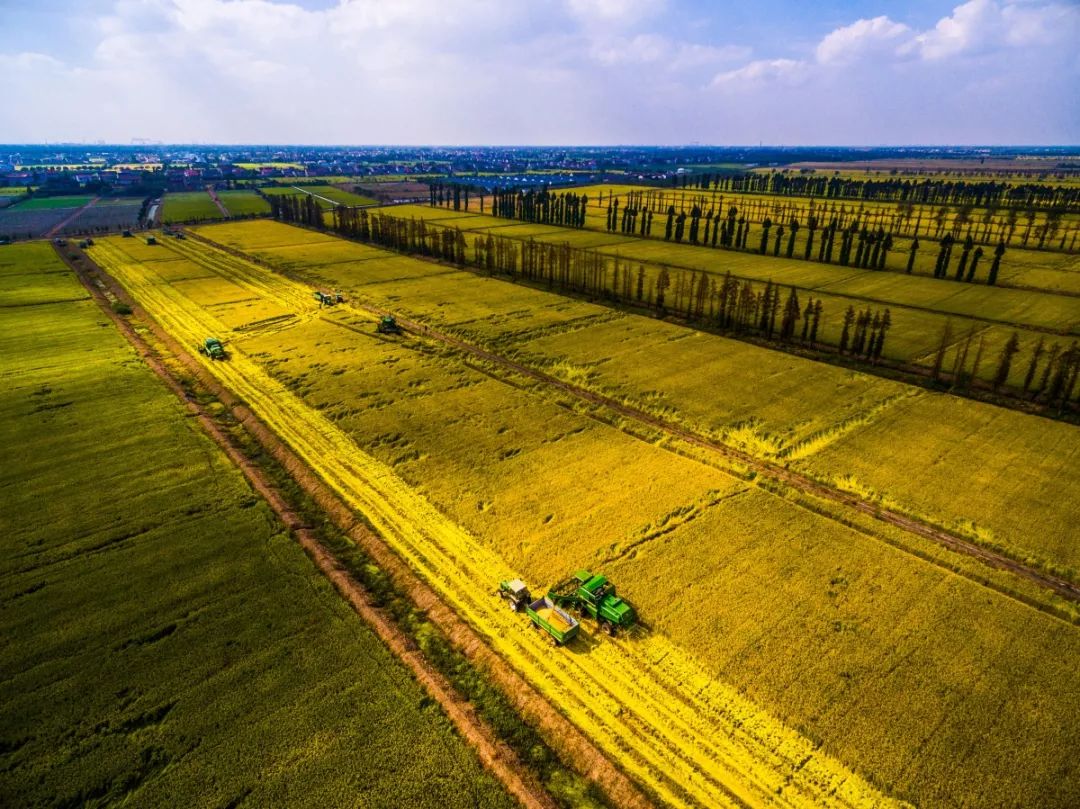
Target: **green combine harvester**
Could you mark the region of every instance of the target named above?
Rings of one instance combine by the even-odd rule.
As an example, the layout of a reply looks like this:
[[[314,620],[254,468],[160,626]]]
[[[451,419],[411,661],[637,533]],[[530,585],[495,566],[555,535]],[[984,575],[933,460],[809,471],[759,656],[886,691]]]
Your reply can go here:
[[[632,606],[616,595],[614,586],[602,575],[583,570],[579,570],[570,578],[558,584],[549,591],[548,596],[557,606],[578,611],[595,619],[603,630],[614,637],[619,629],[630,629],[636,622],[636,616]]]
[[[381,334],[402,334],[401,328],[394,317],[390,315],[384,315],[377,324],[376,331]]]
[[[575,575],[552,588],[544,597],[534,600],[525,584],[519,579],[501,582],[497,594],[509,602],[510,608],[516,612],[524,611],[536,627],[544,630],[551,636],[555,645],[562,645],[573,639],[579,628],[579,621],[570,614],[574,612],[594,618],[605,632],[614,637],[619,629],[627,630],[634,626],[636,618],[633,608],[615,593],[615,588],[604,576],[580,569]]]
[[[198,345],[198,352],[213,360],[227,360],[227,354],[224,348],[224,344],[218,338],[212,337],[207,337],[202,344]]]

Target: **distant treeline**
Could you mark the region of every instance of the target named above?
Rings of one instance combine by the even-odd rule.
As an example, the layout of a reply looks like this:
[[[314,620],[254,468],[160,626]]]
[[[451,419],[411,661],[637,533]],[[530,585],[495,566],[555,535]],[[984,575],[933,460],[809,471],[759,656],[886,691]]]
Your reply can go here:
[[[307,194],[297,194],[295,195],[261,195],[270,204],[272,217],[279,220],[312,226],[320,229],[324,227],[322,211],[314,196]]]
[[[971,205],[975,207],[1034,207],[1042,209],[1056,208],[1064,212],[1080,212],[1080,186],[1055,186],[1031,183],[1019,185],[992,181],[960,180],[949,178],[916,180],[895,178],[873,179],[773,172],[734,174],[710,173],[676,175],[671,178],[671,187],[734,192],[874,201],[959,205]]]
[[[542,188],[523,191],[498,189],[493,192],[491,213],[495,216],[536,223],[570,227],[581,227],[585,226],[588,201],[588,196],[571,191],[559,193]]]

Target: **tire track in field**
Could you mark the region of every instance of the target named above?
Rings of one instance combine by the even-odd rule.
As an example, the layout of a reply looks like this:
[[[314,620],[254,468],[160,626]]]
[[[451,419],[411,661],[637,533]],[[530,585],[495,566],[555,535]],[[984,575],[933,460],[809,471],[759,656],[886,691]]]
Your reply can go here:
[[[394,315],[402,327],[419,335],[434,339],[476,357],[573,396],[578,399],[614,412],[618,415],[661,431],[692,446],[712,452],[743,465],[766,477],[808,494],[836,503],[977,560],[990,568],[1007,571],[1074,603],[1080,603],[1080,585],[1025,564],[999,551],[963,538],[948,531],[782,466],[756,457],[691,429],[659,417],[615,399],[571,383],[414,320],[402,318],[390,310],[364,303],[350,302],[345,305],[379,317],[389,314]],[[219,244],[199,234],[193,234],[197,240],[224,253],[254,264],[262,263],[238,250]]]
[[[197,419],[201,427],[243,474],[255,490],[267,503],[283,525],[297,540],[317,567],[383,643],[406,667],[429,695],[438,702],[457,730],[476,751],[481,761],[514,797],[527,809],[555,809],[556,804],[542,787],[522,766],[513,750],[499,739],[469,704],[460,697],[450,682],[427,661],[409,637],[379,608],[371,595],[321,543],[312,530],[304,524],[269,481],[260,468],[238,449],[201,405],[187,395],[182,385],[130,324],[113,310],[105,293],[90,280],[82,269],[72,262],[67,262],[103,312],[132,346],[144,362]]]
[[[861,778],[742,697],[736,690],[713,679],[691,658],[664,637],[643,633],[631,639],[596,641],[584,633],[569,649],[556,649],[490,593],[499,579],[515,576],[500,557],[436,509],[385,465],[361,451],[347,434],[272,378],[261,366],[238,350],[227,363],[199,359],[203,366],[258,414],[292,450],[351,506],[366,517],[389,546],[475,628],[494,651],[515,668],[624,769],[668,803],[677,806],[869,807],[897,805]],[[212,314],[158,276],[152,267],[128,258],[112,239],[92,248],[92,256],[113,273],[172,336],[189,345],[205,334],[225,331]],[[308,287],[242,262],[227,261],[220,271],[229,281],[277,287],[276,301],[318,311]]]

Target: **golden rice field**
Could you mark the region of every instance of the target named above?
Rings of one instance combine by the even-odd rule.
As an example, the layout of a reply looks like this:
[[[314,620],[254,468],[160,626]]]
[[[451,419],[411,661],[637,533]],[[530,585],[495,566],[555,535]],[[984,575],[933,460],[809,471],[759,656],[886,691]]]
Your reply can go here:
[[[924,393],[893,383],[270,222],[201,227],[200,234],[257,255],[286,276],[189,240],[151,247],[129,240],[105,239],[89,251],[172,335],[192,346],[209,333],[226,339],[233,357],[209,367],[360,513],[497,650],[630,774],[668,804],[682,806],[1070,805],[1080,800],[1077,770],[1080,627],[1028,606],[1042,597],[967,559],[924,547],[888,528],[750,479],[737,467],[678,447],[658,433],[590,410],[562,394],[425,338],[376,336],[366,305],[385,307],[581,385],[630,401],[739,447],[875,493],[944,524],[970,521],[996,543],[1060,567],[1072,567],[1075,552],[1068,541],[1075,427],[1019,416],[1013,423],[992,408]],[[568,649],[553,649],[490,593],[501,577],[522,576],[537,590],[582,565],[607,572],[651,628],[611,640],[589,626]],[[1023,469],[1007,480],[1009,508],[993,509],[990,474],[964,481],[983,456],[942,428],[953,423],[999,439],[1002,471]],[[345,290],[349,304],[321,311],[311,296],[314,287]],[[926,444],[907,461],[896,453],[914,430]],[[967,497],[940,494],[944,481],[966,486]]]
[[[1080,484],[1076,463],[1076,427],[946,395],[930,393],[871,375],[828,366],[754,346],[586,303],[281,225],[259,223],[248,248],[244,226],[218,225],[203,231],[223,244],[243,246],[264,260],[327,287],[338,287],[361,299],[409,315],[538,368],[677,421],[765,459],[784,460],[823,479],[872,495],[913,514],[1059,570],[1080,572],[1080,551],[1071,540],[1071,526],[1080,520],[1080,502],[1068,494]],[[270,247],[271,232],[285,245]],[[964,486],[965,496],[957,497],[955,486]]]

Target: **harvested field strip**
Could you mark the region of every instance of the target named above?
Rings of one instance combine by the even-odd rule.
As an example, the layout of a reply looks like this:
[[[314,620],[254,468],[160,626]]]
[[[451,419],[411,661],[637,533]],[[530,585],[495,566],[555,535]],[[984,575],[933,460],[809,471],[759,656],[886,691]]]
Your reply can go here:
[[[582,638],[573,650],[556,651],[490,594],[496,579],[513,575],[499,557],[439,512],[385,466],[359,450],[345,433],[270,377],[261,366],[238,349],[228,363],[207,364],[211,371],[266,421],[321,477],[370,520],[389,545],[411,564],[458,612],[472,622],[496,651],[517,665],[529,681],[641,781],[673,805],[877,806],[894,803],[837,762],[816,750],[814,744],[757,709],[733,689],[711,680],[693,660],[665,638],[654,635],[594,643]],[[154,274],[152,268],[131,261],[113,243],[93,248],[93,257],[118,278],[170,333],[187,344],[220,329],[220,323]],[[228,269],[233,282],[238,274],[274,286],[277,301],[303,301],[306,310],[318,312],[307,288],[236,261]]]

